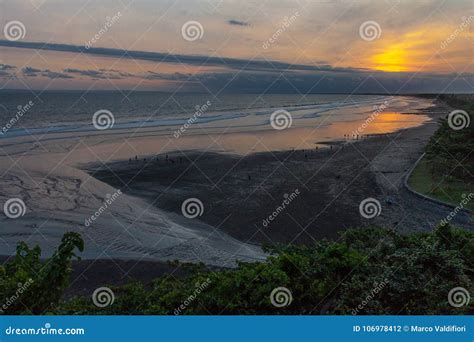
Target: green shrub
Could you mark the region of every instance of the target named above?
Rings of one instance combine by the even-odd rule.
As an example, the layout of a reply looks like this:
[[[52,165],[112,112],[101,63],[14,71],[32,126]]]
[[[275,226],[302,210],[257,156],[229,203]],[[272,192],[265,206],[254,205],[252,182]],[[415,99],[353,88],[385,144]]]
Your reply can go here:
[[[69,276],[71,272],[71,259],[75,256],[74,252],[76,248],[80,251],[83,251],[83,241],[78,233],[69,232],[64,235],[60,245],[51,258],[44,261],[40,261],[41,249],[37,246],[31,249],[23,241],[18,245],[15,257],[3,266],[0,266],[0,313],[9,314],[40,314],[45,312],[45,310],[54,310],[56,306],[62,298],[63,294],[69,283]]]
[[[350,229],[343,234],[338,242],[322,241],[312,247],[284,246],[268,250],[271,254],[266,263],[240,263],[237,268],[211,272],[202,265],[191,266],[189,276],[179,279],[169,275],[156,279],[150,290],[139,283],[134,283],[119,287],[112,287],[116,296],[114,304],[104,308],[95,307],[90,298],[79,297],[62,303],[56,313],[65,314],[286,314],[462,314],[474,312],[471,304],[456,309],[448,304],[448,293],[452,288],[461,286],[473,293],[474,232],[453,229],[447,225],[431,233],[419,233],[404,235],[388,230],[374,228],[362,229]],[[270,293],[276,287],[287,287],[291,292],[293,301],[287,306],[278,309],[270,301]],[[197,293],[202,284],[208,285]]]

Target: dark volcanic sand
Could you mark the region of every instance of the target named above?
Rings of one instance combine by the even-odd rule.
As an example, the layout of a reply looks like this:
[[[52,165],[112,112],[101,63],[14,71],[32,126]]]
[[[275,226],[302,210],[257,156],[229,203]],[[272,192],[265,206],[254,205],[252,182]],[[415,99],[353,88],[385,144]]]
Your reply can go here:
[[[204,214],[199,218],[241,240],[256,243],[311,243],[321,238],[334,238],[346,228],[373,225],[390,227],[402,232],[431,230],[437,222],[448,215],[451,209],[421,199],[408,192],[403,186],[404,176],[421,154],[429,138],[437,128],[437,119],[446,115],[451,109],[441,104],[428,113],[434,120],[422,126],[388,135],[375,136],[348,144],[332,143],[333,149],[260,153],[243,157],[229,154],[205,153],[197,151],[169,154],[169,161],[164,154],[157,157],[143,156],[137,161],[124,161],[111,163],[106,166],[89,166],[88,171],[99,179],[135,196],[145,198],[158,207],[181,214],[181,203],[189,197],[197,197],[204,203]],[[164,275],[180,278],[187,273],[182,266],[162,262],[111,260],[74,261],[71,285],[65,296],[78,295],[91,296],[93,291],[100,286],[124,284],[133,280],[140,280],[147,284],[154,278]],[[359,215],[359,202],[368,197],[373,197],[379,200],[382,206],[381,215],[372,220],[365,219]],[[297,188],[300,193],[266,228],[261,223],[283,203],[284,194],[292,194]],[[472,218],[459,214],[452,221],[455,225],[473,229]],[[2,263],[7,259],[0,257]]]
[[[139,156],[138,160],[111,163],[104,167],[91,167],[87,170],[97,178],[130,194],[147,199],[156,206],[169,211],[181,213],[181,203],[191,196],[200,199],[204,205],[204,213],[199,219],[220,229],[240,240],[255,243],[311,243],[321,238],[335,238],[341,230],[377,224],[402,231],[431,230],[434,224],[449,213],[448,209],[434,206],[430,203],[413,203],[423,202],[405,190],[402,185],[403,177],[423,151],[425,145],[437,127],[437,119],[449,112],[446,107],[438,106],[427,113],[435,120],[422,126],[387,135],[374,136],[351,143],[333,143],[331,148],[323,149],[260,153],[244,156],[196,151],[177,152],[167,155],[151,156]],[[382,215],[372,220],[363,218],[359,213],[359,203],[367,197],[377,198],[382,204]],[[293,193],[297,188],[300,193],[266,228],[262,222],[283,203],[284,195]]]
[[[240,240],[258,243],[268,242],[301,243],[310,241],[312,237],[317,238],[334,235],[336,230],[358,225],[360,221],[358,207],[351,205],[366,197],[360,189],[376,189],[375,180],[363,176],[368,163],[362,158],[354,159],[350,166],[344,160],[355,155],[354,147],[348,146],[343,150],[330,152],[302,151],[256,154],[245,157],[212,153],[198,153],[175,154],[168,156],[174,160],[174,164],[166,161],[164,156],[159,156],[160,160],[146,165],[141,161],[123,164],[109,165],[113,173],[106,170],[96,171],[94,176],[131,194],[147,198],[157,206],[166,210],[180,213],[182,201],[190,197],[200,198],[204,205],[204,213],[199,219],[221,229]],[[300,193],[266,228],[261,223],[282,203],[284,194],[292,194],[297,188]],[[337,201],[331,202],[340,193]],[[371,192],[371,196],[376,196],[377,192]],[[361,177],[354,178],[359,172]]]

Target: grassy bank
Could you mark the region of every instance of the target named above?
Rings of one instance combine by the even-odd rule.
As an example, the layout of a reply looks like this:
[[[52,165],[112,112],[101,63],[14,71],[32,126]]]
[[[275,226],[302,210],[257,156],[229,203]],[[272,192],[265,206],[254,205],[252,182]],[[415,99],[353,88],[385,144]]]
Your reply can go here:
[[[414,170],[408,182],[413,189],[423,194],[457,206],[468,194],[474,192],[474,95],[444,95],[439,97],[454,109],[466,111],[468,117],[466,122],[471,122],[467,127],[465,123],[462,128],[457,130],[453,129],[453,122],[446,118],[441,120],[439,128],[430,140],[426,148],[426,155]],[[466,204],[467,208],[474,209],[474,204],[472,201]]]
[[[443,180],[445,179],[436,176],[431,171],[429,163],[426,159],[422,159],[412,173],[408,182],[411,187],[417,191],[425,195],[456,206],[466,197],[466,194],[474,192],[473,188],[468,189],[466,182],[456,179]],[[474,201],[470,201],[464,206],[470,210],[474,210]]]
[[[449,294],[452,289],[461,287],[472,293],[474,282],[474,232],[453,229],[447,225],[432,232],[403,235],[387,230],[374,228],[346,230],[338,242],[323,240],[316,245],[309,247],[286,246],[273,249],[267,261],[259,263],[242,263],[235,269],[211,271],[203,265],[185,266],[189,269],[184,276],[165,275],[156,279],[150,284],[137,282],[122,286],[111,286],[99,296],[94,296],[91,288],[89,296],[65,300],[63,294],[68,285],[68,279],[71,271],[70,264],[75,248],[82,249],[82,243],[78,235],[69,232],[53,258],[40,262],[38,248],[30,249],[23,244],[19,247],[17,256],[0,270],[0,297],[4,303],[10,303],[3,313],[10,314],[139,314],[161,314],[165,315],[182,314],[465,314],[474,312],[474,306],[466,302],[457,307],[450,304]],[[18,284],[29,284],[27,288],[18,295]]]

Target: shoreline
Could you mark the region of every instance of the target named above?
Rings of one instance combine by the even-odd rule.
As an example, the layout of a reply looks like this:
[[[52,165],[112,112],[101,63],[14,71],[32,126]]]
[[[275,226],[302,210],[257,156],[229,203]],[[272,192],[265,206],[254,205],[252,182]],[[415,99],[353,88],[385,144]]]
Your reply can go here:
[[[311,244],[322,238],[337,238],[338,233],[350,227],[363,227],[375,224],[404,232],[432,229],[433,225],[422,221],[427,217],[441,220],[446,213],[440,207],[428,212],[426,207],[418,212],[405,206],[404,201],[413,202],[403,191],[401,180],[422,152],[425,144],[437,128],[437,119],[446,115],[446,106],[438,101],[437,105],[421,113],[429,115],[431,120],[419,126],[384,134],[373,134],[364,139],[321,142],[326,148],[250,153],[246,155],[197,151],[176,151],[163,154],[140,156],[139,160],[117,161],[99,167],[89,164],[84,168],[89,174],[114,187],[127,184],[121,191],[146,200],[149,204],[166,211],[179,215],[182,201],[191,197],[201,199],[204,205],[204,213],[199,219],[239,240],[252,244],[269,244],[284,243]],[[357,206],[366,197],[378,198],[383,208],[381,215],[373,220],[362,219]],[[297,188],[302,194],[296,198],[291,209],[282,213],[270,224],[263,228],[264,219],[274,211],[284,199],[281,194],[292,194]],[[415,219],[413,223],[407,220],[406,210],[410,210]],[[403,146],[404,151],[398,153],[393,145]],[[459,220],[460,226],[465,226],[465,220]]]
[[[411,231],[430,231],[433,227],[432,218],[442,218],[446,213],[416,198],[397,185],[398,178],[402,178],[422,152],[425,144],[437,127],[437,120],[448,113],[446,105],[438,100],[436,105],[422,113],[430,116],[431,120],[421,125],[391,133],[371,135],[365,139],[321,142],[328,147],[311,150],[295,150],[253,153],[246,156],[226,153],[190,151],[168,153],[170,159],[174,157],[174,162],[166,161],[165,154],[158,155],[161,161],[143,169],[143,162],[113,161],[97,169],[90,163],[80,165],[101,182],[93,182],[91,186],[101,185],[100,193],[110,192],[119,187],[124,193],[124,201],[143,202],[142,206],[151,206],[163,213],[170,221],[183,225],[201,226],[219,235],[224,234],[255,248],[262,244],[286,243],[313,244],[322,238],[336,239],[339,233],[348,228],[378,225],[407,233]],[[122,284],[126,279],[149,280],[157,276],[174,273],[176,269],[169,262],[119,254],[101,255],[73,262],[73,286],[68,294],[87,294],[93,284],[99,285],[108,282],[99,275],[103,273],[111,275],[109,284]],[[205,212],[199,221],[190,221],[182,217],[180,209],[182,200],[191,196],[204,198]],[[358,209],[359,202],[369,195],[379,199],[382,204],[382,214],[372,220],[361,219]],[[281,194],[291,194],[296,188],[302,191],[289,205],[291,210],[281,213],[265,228],[262,223],[284,200]],[[118,186],[116,174],[124,180],[133,176],[132,182],[125,188]],[[466,219],[458,216],[454,222],[466,227]],[[397,153],[398,146],[403,146],[408,152]],[[172,191],[162,191],[172,184]],[[142,169],[137,176],[136,167]],[[258,194],[248,197],[251,192]]]

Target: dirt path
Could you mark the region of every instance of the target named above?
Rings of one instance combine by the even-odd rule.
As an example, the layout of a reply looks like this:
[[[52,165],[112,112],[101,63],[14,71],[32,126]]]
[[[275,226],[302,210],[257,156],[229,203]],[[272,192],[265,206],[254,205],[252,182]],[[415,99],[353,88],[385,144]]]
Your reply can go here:
[[[436,108],[429,113],[434,120],[419,128],[403,131],[393,137],[392,143],[388,145],[385,151],[377,156],[371,164],[371,170],[374,174],[377,183],[386,198],[390,198],[390,205],[384,207],[380,216],[376,219],[377,223],[394,228],[402,232],[425,231],[435,228],[438,223],[449,215],[452,209],[437,203],[416,196],[404,186],[404,178],[416,161],[422,154],[427,143],[438,127],[437,123],[439,119],[446,116],[452,109],[440,102]],[[451,222],[457,226],[469,229],[474,229],[474,220],[466,213],[458,213]]]

